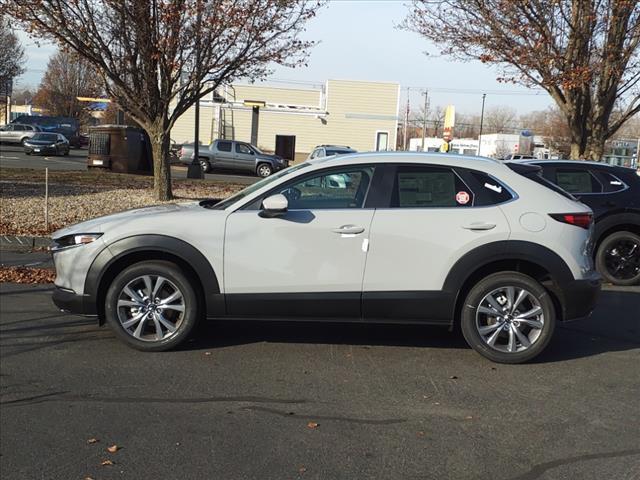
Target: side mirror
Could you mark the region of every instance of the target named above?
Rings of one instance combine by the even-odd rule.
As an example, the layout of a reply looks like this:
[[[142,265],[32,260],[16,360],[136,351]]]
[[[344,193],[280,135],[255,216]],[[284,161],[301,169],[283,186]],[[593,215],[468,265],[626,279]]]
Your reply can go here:
[[[267,218],[271,218],[276,217],[282,215],[287,212],[288,204],[288,200],[284,195],[280,194],[275,194],[264,199],[262,203],[263,209],[260,213],[260,216]]]

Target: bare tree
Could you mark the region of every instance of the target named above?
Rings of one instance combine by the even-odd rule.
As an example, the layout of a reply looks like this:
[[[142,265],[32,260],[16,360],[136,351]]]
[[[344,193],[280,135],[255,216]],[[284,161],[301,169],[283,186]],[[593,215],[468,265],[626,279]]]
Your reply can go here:
[[[91,62],[102,75],[109,96],[115,99],[122,109],[146,129],[153,143],[154,165],[154,187],[157,198],[163,201],[172,198],[169,163],[170,132],[175,122],[191,105],[223,84],[239,78],[262,78],[268,74],[270,63],[293,66],[304,63],[307,51],[314,44],[298,39],[305,25],[321,5],[321,1],[276,0],[30,0],[0,0],[0,4],[32,34],[53,40]]]
[[[0,91],[4,91],[12,80],[24,72],[23,66],[25,59],[24,50],[17,37],[10,28],[8,20],[0,11]]]
[[[516,121],[517,114],[515,109],[505,106],[495,106],[487,109],[484,119],[484,124],[486,127],[485,133],[511,133],[518,128]]]
[[[636,0],[527,0],[445,0],[436,2],[428,0],[414,0],[404,26],[443,46],[443,53],[462,59],[477,59],[486,63],[503,65],[505,74],[499,79],[544,88],[556,102],[571,131],[571,157],[601,160],[605,141],[617,132],[622,125],[640,111],[640,3]]]
[[[95,97],[103,94],[104,86],[101,78],[93,65],[83,58],[74,53],[61,50],[54,54],[49,60],[46,71],[34,99],[36,105],[47,110],[50,115],[76,117],[85,122],[89,115],[86,109],[87,104],[79,101],[77,97]]]

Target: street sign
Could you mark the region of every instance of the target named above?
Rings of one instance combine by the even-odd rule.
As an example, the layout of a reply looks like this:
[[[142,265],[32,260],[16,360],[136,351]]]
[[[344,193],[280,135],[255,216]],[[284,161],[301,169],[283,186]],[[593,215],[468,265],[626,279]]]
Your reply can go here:
[[[453,137],[453,131],[455,123],[455,107],[452,105],[447,106],[445,111],[444,126],[444,132],[443,137],[446,142],[450,141]]]

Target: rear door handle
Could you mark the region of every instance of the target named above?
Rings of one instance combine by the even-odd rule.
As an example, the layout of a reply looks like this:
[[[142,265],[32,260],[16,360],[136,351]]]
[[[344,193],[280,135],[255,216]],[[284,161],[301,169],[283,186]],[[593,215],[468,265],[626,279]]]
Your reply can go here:
[[[470,230],[477,231],[483,231],[490,230],[496,227],[496,224],[485,222],[473,222],[475,223],[468,224],[463,226],[463,228]]]
[[[363,227],[358,226],[354,225],[344,225],[336,229],[331,230],[335,233],[342,234],[354,235],[359,234],[364,232],[365,228]]]

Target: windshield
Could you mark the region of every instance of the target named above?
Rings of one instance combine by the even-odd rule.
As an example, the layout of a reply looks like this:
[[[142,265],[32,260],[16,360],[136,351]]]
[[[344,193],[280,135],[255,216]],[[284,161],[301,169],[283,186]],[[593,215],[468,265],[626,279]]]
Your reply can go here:
[[[259,154],[263,154],[263,153],[259,148],[252,145],[250,145],[250,149],[251,147],[255,152]]]
[[[40,133],[38,133],[32,137],[33,140],[37,140],[55,142],[58,138],[56,134]]]
[[[345,154],[354,153],[354,151],[352,150],[340,150],[336,149],[330,150],[332,149],[327,149],[326,152],[326,156],[341,155]]]
[[[212,206],[202,205],[208,208],[219,210],[225,209],[236,202],[244,198],[272,182],[310,165],[311,164],[305,162],[301,164],[284,169],[277,173],[263,179],[242,190],[234,195]]]

